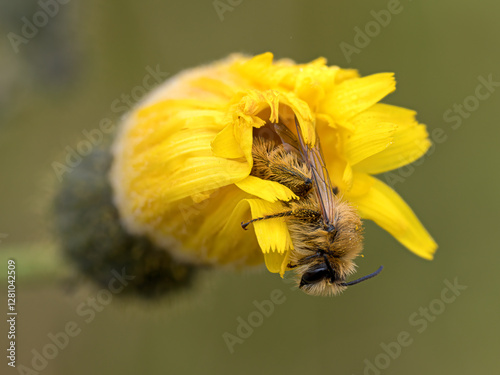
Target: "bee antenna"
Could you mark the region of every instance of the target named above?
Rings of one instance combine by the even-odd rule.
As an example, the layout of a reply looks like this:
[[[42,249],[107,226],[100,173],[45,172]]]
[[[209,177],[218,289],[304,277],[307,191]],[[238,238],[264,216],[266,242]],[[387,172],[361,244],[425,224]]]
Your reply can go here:
[[[342,286],[351,286],[359,283],[363,281],[367,280],[376,276],[383,270],[383,266],[380,266],[376,271],[372,273],[350,282],[339,284]]]

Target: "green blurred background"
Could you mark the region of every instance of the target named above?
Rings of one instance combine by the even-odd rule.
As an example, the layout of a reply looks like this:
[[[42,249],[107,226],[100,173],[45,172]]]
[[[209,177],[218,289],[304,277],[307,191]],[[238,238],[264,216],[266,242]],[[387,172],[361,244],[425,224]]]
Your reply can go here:
[[[231,0],[211,1],[87,1],[72,1],[62,5],[34,37],[14,47],[8,37],[10,32],[20,35],[24,16],[29,20],[42,8],[34,1],[1,2],[0,11],[0,146],[1,195],[0,250],[4,255],[14,252],[19,274],[17,296],[17,364],[31,367],[32,350],[41,351],[50,341],[47,335],[63,331],[67,322],[75,321],[82,330],[40,373],[46,374],[134,374],[138,373],[207,374],[302,374],[306,373],[339,374],[498,374],[500,369],[498,266],[500,254],[496,238],[500,202],[498,190],[499,89],[493,86],[487,99],[474,99],[480,76],[500,83],[500,4],[496,1],[298,1]],[[55,275],[59,272],[72,276],[72,269],[62,264],[52,276],[28,274],[34,259],[56,260],[46,204],[59,185],[51,164],[62,159],[67,146],[73,147],[83,138],[82,130],[97,128],[102,118],[120,119],[111,109],[111,103],[142,83],[146,67],[158,65],[171,76],[185,68],[212,61],[233,52],[254,54],[266,51],[304,63],[322,55],[333,65],[357,68],[362,75],[385,71],[396,72],[398,87],[384,102],[417,109],[419,121],[428,125],[430,133],[438,127],[435,148],[414,168],[395,172],[405,180],[395,185],[440,245],[435,260],[429,263],[411,254],[380,228],[367,222],[365,258],[359,261],[359,276],[385,265],[382,275],[335,298],[314,298],[293,290],[278,277],[264,271],[239,274],[225,272],[204,274],[195,290],[173,302],[142,303],[113,300],[87,324],[77,312],[78,306],[98,292],[90,287],[72,287]],[[225,331],[236,336],[239,316],[245,320],[256,308],[252,302],[268,299],[275,288],[283,292],[286,300],[230,354],[223,337]],[[344,54],[340,46],[355,45],[356,32],[368,27],[373,37],[349,57]],[[446,280],[468,286],[450,303],[441,302]],[[378,32],[373,17],[388,8],[398,11]],[[442,116],[465,100],[469,109],[452,122]],[[394,343],[404,331],[412,343],[398,351]],[[0,346],[5,354],[7,327],[1,323]],[[6,311],[6,287],[2,281],[1,310]],[[16,373],[2,358],[1,373]],[[393,358],[384,354],[383,343],[393,349]],[[46,269],[38,260],[38,271]]]

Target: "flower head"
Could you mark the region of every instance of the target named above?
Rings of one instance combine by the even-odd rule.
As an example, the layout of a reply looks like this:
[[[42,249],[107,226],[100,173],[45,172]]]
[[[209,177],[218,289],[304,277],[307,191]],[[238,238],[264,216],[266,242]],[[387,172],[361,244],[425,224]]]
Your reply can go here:
[[[414,253],[431,260],[437,246],[412,211],[396,192],[373,175],[392,170],[412,162],[422,156],[430,146],[425,126],[416,121],[414,111],[378,102],[395,89],[393,73],[383,73],[362,77],[354,70],[328,66],[323,57],[303,65],[286,59],[274,61],[271,52],[252,57],[233,55],[221,61],[186,71],[169,80],[146,98],[126,119],[114,146],[114,162],[111,179],[116,195],[115,200],[124,224],[130,232],[145,235],[178,257],[194,262],[222,265],[251,266],[265,262],[270,271],[284,273],[287,269],[288,257],[293,246],[285,218],[257,221],[251,227],[255,234],[241,230],[240,222],[284,211],[282,203],[298,198],[289,188],[277,182],[259,178],[251,174],[253,165],[252,148],[256,131],[265,129],[266,124],[281,122],[289,126],[297,118],[304,141],[314,147],[319,136],[332,183],[363,218],[373,220]]]

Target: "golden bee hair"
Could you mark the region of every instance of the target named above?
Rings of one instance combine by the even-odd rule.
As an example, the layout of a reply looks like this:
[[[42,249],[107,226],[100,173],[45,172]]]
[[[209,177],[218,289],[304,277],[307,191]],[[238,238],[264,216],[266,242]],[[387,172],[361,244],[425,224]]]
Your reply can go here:
[[[241,225],[245,230],[251,222],[281,218],[286,221],[294,248],[290,251],[288,269],[293,269],[297,276],[297,286],[305,292],[312,295],[337,295],[350,286],[375,276],[380,272],[382,268],[371,274],[351,282],[346,282],[347,277],[355,272],[355,258],[360,255],[363,248],[363,228],[361,220],[356,210],[338,194],[338,189],[331,185],[326,168],[319,170],[324,162],[319,142],[314,150],[308,150],[302,141],[297,124],[297,137],[282,123],[266,124],[265,129],[254,132],[254,138],[252,152],[254,163],[251,174],[260,178],[274,181],[286,186],[296,194],[299,199],[282,202],[283,212],[254,219]],[[308,161],[308,153],[315,153],[317,165]],[[317,179],[321,179],[323,186],[317,184]]]

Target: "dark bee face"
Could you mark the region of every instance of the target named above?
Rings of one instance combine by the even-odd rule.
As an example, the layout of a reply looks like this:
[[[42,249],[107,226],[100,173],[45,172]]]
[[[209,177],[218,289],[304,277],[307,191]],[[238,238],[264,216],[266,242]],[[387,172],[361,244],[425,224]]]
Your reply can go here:
[[[301,279],[299,288],[305,286],[318,283],[324,279],[328,279],[333,283],[335,279],[335,275],[324,263],[304,273]]]
[[[303,273],[300,281],[299,288],[306,293],[312,295],[335,295],[340,293],[347,288],[343,284],[343,278],[338,275],[335,269],[325,262],[310,267]]]

